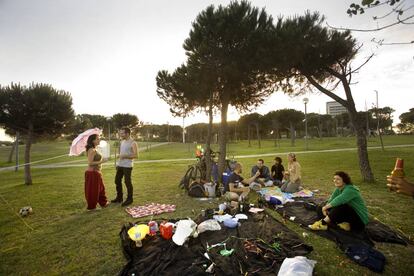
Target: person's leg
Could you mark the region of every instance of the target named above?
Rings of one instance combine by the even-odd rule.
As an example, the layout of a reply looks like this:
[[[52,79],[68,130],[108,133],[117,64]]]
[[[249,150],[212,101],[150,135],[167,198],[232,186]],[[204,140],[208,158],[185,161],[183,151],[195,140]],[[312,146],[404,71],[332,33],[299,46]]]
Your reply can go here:
[[[124,175],[124,172],[122,167],[117,167],[116,170],[115,182],[116,186],[117,195],[115,199],[110,202],[118,203],[121,203],[123,200],[123,192],[122,183],[122,179]]]
[[[102,207],[106,207],[108,204],[109,203],[107,197],[106,198],[105,188],[102,177],[102,175],[100,172],[98,178],[97,176],[98,184],[99,194],[98,199],[99,205]]]
[[[365,225],[364,224],[361,220],[358,215],[352,207],[346,204],[344,204],[330,209],[328,216],[332,224],[339,224],[345,222],[349,223],[352,230],[360,230],[364,229]]]
[[[225,197],[227,201],[238,201],[239,197],[239,195],[237,193],[233,192],[226,192]]]
[[[257,182],[253,181],[253,182],[249,184],[249,188],[253,190],[260,190],[261,188],[261,184]]]
[[[121,204],[124,206],[131,204],[133,201],[133,188],[131,178],[132,168],[123,168],[124,174],[124,179],[127,190],[127,199]]]
[[[239,200],[243,201],[246,200],[250,191],[250,189],[246,187],[245,186],[244,190],[239,197]]]
[[[282,189],[283,192],[290,193],[294,193],[299,191],[300,182],[288,182],[285,189],[284,190]]]
[[[86,171],[85,174],[85,188],[84,186],[85,192],[85,198],[87,202],[87,210],[91,210],[95,209],[98,202],[99,192],[97,183],[97,179],[94,171]]]

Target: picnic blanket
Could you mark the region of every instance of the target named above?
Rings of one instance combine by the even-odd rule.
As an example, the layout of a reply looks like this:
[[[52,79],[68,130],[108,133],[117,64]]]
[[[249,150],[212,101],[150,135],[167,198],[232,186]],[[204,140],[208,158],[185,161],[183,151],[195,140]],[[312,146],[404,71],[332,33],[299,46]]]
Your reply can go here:
[[[127,213],[131,215],[134,218],[138,218],[153,215],[158,215],[164,213],[174,212],[176,208],[176,205],[162,204],[155,203],[151,203],[141,206],[129,207],[125,209]]]
[[[243,220],[238,228],[230,229],[223,227],[218,231],[209,231],[199,234],[197,238],[192,238],[183,246],[178,246],[170,240],[165,240],[158,235],[151,237],[147,237],[142,241],[143,247],[137,248],[126,232],[134,224],[127,224],[122,228],[120,235],[123,251],[128,261],[119,275],[212,275],[205,271],[214,262],[214,275],[244,275],[248,274],[263,275],[276,275],[285,257],[303,256],[311,252],[312,247],[304,243],[298,235],[266,213],[248,214],[248,220]],[[207,247],[223,242],[226,243],[227,250],[234,249],[233,255],[223,257],[220,253],[224,246],[214,247],[207,251]],[[199,218],[196,222],[200,223],[204,220]],[[203,254],[208,253],[209,259]]]
[[[352,231],[348,232],[339,228],[329,227],[327,231],[312,231],[314,233],[336,242],[341,250],[345,252],[354,245],[360,245],[371,250],[375,246],[374,242],[385,242],[406,245],[409,241],[409,239],[393,230],[388,226],[376,220],[371,220],[366,226],[365,231],[357,232]],[[294,202],[288,202],[282,207],[277,208],[276,211],[286,218],[295,217],[293,222],[298,224],[302,227],[311,231],[308,226],[316,221],[318,218],[316,209],[318,205],[322,204],[327,200],[318,198],[303,198]]]
[[[295,193],[290,193],[282,192],[280,188],[278,187],[266,187],[258,191],[259,194],[264,197],[270,197],[272,196],[277,197],[281,197],[286,201],[294,201],[291,199],[296,198],[306,198],[311,197],[313,196],[313,192],[307,189],[303,189]]]

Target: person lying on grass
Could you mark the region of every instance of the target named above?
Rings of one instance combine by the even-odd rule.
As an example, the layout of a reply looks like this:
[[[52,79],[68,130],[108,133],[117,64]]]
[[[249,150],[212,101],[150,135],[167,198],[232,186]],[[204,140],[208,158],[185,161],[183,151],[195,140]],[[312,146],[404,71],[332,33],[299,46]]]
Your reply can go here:
[[[358,188],[351,183],[351,179],[349,175],[343,171],[339,171],[334,174],[333,182],[336,188],[327,202],[325,206],[318,206],[318,216],[320,219],[308,227],[313,230],[327,230],[328,226],[335,225],[346,231],[354,230],[359,231],[363,230],[368,222],[368,210]]]
[[[229,182],[229,190],[225,195],[226,199],[230,201],[242,201],[247,198],[248,195],[250,190],[249,186],[243,186],[245,185],[249,185],[261,174],[258,170],[255,175],[248,179],[244,179],[241,175],[242,171],[242,166],[240,163],[236,163],[235,166],[233,173],[230,175]]]

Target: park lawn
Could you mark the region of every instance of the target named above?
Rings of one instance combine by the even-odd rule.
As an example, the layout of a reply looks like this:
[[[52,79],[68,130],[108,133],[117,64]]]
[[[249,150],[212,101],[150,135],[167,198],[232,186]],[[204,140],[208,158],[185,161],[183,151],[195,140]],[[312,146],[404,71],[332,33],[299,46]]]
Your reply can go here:
[[[112,275],[118,273],[126,262],[120,246],[119,231],[125,222],[136,222],[118,205],[111,205],[106,209],[93,212],[85,211],[83,188],[83,168],[62,168],[58,169],[33,169],[33,186],[24,186],[22,169],[18,172],[0,172],[0,234],[2,245],[0,256],[0,275],[16,274],[20,275],[35,274],[33,275],[90,274]],[[379,149],[369,151],[372,168],[377,179],[377,183],[361,183],[356,152],[352,151],[298,154],[298,160],[303,168],[304,183],[306,187],[320,190],[322,195],[329,195],[333,189],[332,172],[340,169],[349,172],[354,182],[361,190],[371,214],[379,220],[404,233],[414,241],[414,203],[412,198],[389,193],[385,187],[385,177],[393,168],[396,157],[405,158],[405,170],[409,178],[414,179],[414,147],[387,149],[384,153]],[[153,202],[177,204],[176,212],[155,217],[155,219],[192,217],[202,209],[211,206],[217,206],[218,201],[202,202],[187,196],[176,186],[190,162],[148,163],[137,164],[133,171],[135,205]],[[308,257],[317,261],[315,271],[316,275],[371,275],[370,271],[353,263],[338,249],[334,243],[303,229],[288,221],[287,226],[300,235],[305,231],[310,235],[303,240],[315,248]],[[378,244],[378,248],[387,256],[385,275],[410,275],[414,267],[412,260],[414,249],[412,245],[406,246],[387,244]],[[116,194],[113,182],[115,169],[108,165],[103,171],[107,194],[111,199]],[[30,204],[34,210],[34,214],[22,220],[16,214],[19,208]],[[249,167],[256,162],[256,158],[242,158],[241,163],[245,165],[244,175],[248,176]],[[272,157],[264,157],[266,164],[270,164]],[[282,221],[279,215],[273,211],[274,218]],[[160,147],[153,150],[168,152]],[[168,148],[173,152],[176,144]],[[144,218],[139,221],[146,221],[150,218]]]

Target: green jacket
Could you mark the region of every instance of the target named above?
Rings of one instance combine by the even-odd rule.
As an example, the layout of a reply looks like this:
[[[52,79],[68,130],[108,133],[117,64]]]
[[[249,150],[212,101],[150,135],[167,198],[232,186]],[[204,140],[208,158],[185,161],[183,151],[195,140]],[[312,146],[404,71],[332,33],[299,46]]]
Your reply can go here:
[[[336,188],[328,201],[331,206],[334,207],[341,205],[346,204],[350,205],[355,211],[358,215],[363,223],[367,224],[369,220],[368,216],[368,212],[367,208],[358,188],[352,184],[348,184],[341,189]]]

